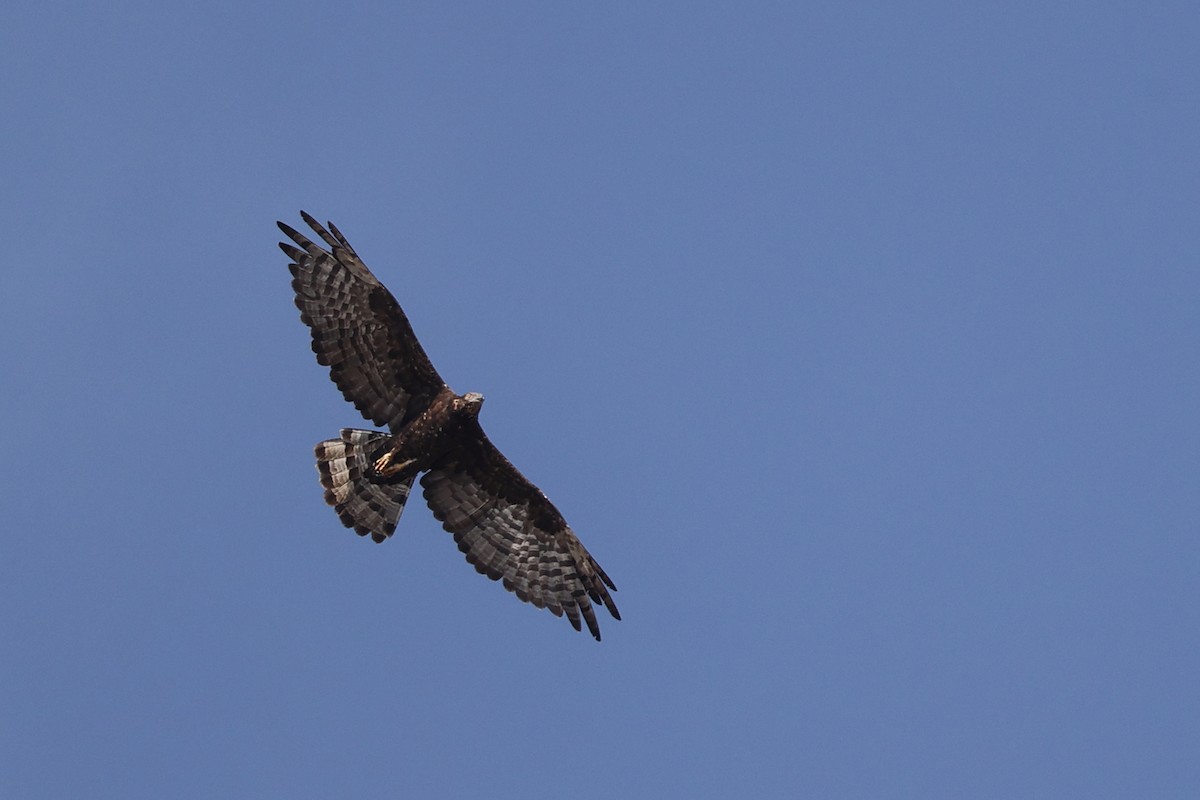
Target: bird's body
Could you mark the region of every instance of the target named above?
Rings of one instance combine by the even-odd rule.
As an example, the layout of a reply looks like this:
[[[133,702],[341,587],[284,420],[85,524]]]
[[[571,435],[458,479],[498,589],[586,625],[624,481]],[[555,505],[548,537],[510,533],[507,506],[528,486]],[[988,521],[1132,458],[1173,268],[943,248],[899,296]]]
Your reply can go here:
[[[398,480],[412,477],[431,468],[463,433],[463,428],[477,418],[483,400],[482,395],[475,393],[459,396],[447,387],[433,399],[429,406],[388,440],[387,447],[373,463],[372,478]]]
[[[553,504],[493,446],[478,423],[483,397],[477,393],[455,394],[437,374],[393,296],[371,273],[335,226],[324,227],[302,212],[304,220],[330,249],[326,250],[282,222],[278,226],[295,244],[279,244],[293,262],[290,267],[302,320],[309,326],[318,362],[329,367],[332,380],[367,419],[389,428],[389,432],[344,428],[339,438],[320,442],[315,449],[324,496],[346,526],[381,543],[391,536],[418,475],[427,504],[477,571],[501,582],[521,599],[566,617],[578,631],[583,621],[597,641],[601,638],[592,603],[604,605],[615,619],[621,618],[608,590],[616,587],[580,542]]]

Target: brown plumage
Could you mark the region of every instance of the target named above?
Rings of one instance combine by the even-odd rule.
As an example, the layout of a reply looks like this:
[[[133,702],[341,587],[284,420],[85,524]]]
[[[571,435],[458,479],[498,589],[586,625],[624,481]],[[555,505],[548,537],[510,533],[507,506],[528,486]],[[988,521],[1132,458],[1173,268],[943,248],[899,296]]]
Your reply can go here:
[[[621,618],[609,591],[616,588],[546,496],[526,478],[491,444],[477,421],[484,397],[475,393],[455,394],[438,375],[393,295],[374,277],[335,225],[324,227],[303,211],[301,216],[329,249],[323,248],[281,221],[279,227],[295,245],[281,241],[280,248],[293,260],[289,266],[301,319],[312,330],[312,349],[344,396],[369,420],[391,432],[343,429],[339,438],[318,443],[315,450],[325,497],[345,526],[380,543],[392,535],[414,482],[419,474],[428,506],[477,571],[499,581],[522,600],[567,618],[577,631],[583,622],[598,641],[601,637],[592,603],[603,605],[616,620]]]

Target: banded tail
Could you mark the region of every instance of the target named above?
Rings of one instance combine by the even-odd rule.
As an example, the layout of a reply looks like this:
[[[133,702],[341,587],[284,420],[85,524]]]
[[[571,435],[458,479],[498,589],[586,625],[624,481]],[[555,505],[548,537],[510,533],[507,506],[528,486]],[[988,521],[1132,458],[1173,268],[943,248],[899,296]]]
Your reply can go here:
[[[384,442],[391,438],[388,434],[375,431],[356,429],[342,429],[340,438],[323,441],[315,446],[315,455],[326,502],[334,507],[342,523],[362,536],[370,535],[375,542],[381,542],[392,535],[410,492],[414,476],[394,483],[372,481],[372,465]]]

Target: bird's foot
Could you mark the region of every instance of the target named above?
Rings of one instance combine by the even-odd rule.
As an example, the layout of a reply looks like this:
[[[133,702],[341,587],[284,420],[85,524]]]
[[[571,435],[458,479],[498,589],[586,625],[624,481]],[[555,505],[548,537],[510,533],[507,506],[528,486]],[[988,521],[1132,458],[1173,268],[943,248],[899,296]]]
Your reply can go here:
[[[409,459],[399,463],[393,463],[393,452],[387,452],[375,461],[373,467],[376,474],[382,477],[390,477],[398,473],[413,463],[416,459]]]

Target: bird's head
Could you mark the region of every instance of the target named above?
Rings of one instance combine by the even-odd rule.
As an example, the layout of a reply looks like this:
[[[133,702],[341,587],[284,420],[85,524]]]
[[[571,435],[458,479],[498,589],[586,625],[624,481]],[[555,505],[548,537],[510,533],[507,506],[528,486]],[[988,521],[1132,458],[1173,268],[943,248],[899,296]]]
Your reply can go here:
[[[482,407],[485,398],[482,394],[474,392],[469,392],[454,399],[454,408],[456,412],[466,414],[473,417],[478,415]]]

